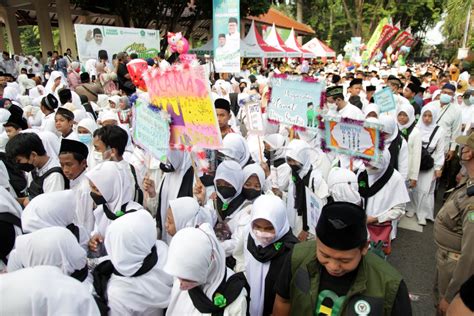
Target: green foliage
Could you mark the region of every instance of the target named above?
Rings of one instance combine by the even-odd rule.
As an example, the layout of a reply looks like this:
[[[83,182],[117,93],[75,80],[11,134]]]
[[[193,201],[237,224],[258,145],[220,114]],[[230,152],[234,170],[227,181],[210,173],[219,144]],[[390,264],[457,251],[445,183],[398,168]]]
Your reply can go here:
[[[471,10],[468,9],[471,4],[469,0],[447,0],[446,9],[446,15],[445,22],[442,29],[443,33],[451,44],[461,47],[464,33],[465,25],[468,14],[471,14],[471,25],[474,18],[474,5],[471,6]],[[473,32],[472,27],[468,35],[468,46],[472,49],[474,49],[474,39]]]
[[[23,26],[19,28],[20,35],[20,39],[23,53],[27,55],[35,55],[41,50],[41,46],[39,30],[38,25],[30,26]],[[59,29],[53,27],[52,31],[54,47],[58,49],[60,40]]]

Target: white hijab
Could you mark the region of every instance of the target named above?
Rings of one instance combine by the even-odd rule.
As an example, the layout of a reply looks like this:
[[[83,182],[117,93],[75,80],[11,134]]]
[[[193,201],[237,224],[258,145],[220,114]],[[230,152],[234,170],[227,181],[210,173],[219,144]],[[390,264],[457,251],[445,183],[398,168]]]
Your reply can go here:
[[[230,203],[233,199],[240,195],[242,191],[243,185],[244,183],[242,170],[239,164],[232,160],[225,160],[217,167],[215,176],[214,181],[215,186],[217,187],[217,180],[223,180],[227,182],[232,185],[232,186],[236,191],[235,195],[227,199],[223,198],[221,194],[216,190],[216,192],[220,199],[224,202]]]
[[[394,170],[394,172],[389,180],[378,193],[368,199],[366,209],[367,215],[376,217],[388,211],[397,205],[406,203],[410,201],[404,178],[398,171]],[[372,186],[377,180],[381,178],[389,166],[390,162],[390,152],[386,148],[377,162],[371,164],[378,169],[376,172],[368,174],[368,185]]]
[[[264,137],[264,142],[270,145],[273,150],[275,150],[274,157],[271,158],[275,160],[286,157],[286,154],[287,138],[283,136],[280,134],[271,134]]]
[[[54,81],[58,78],[61,77],[61,81],[60,85],[56,88],[56,92],[57,92],[59,87],[67,87],[67,81],[63,73],[59,71],[52,71],[48,80],[46,84],[45,89],[46,94],[50,93],[55,94],[55,91],[52,91],[53,85],[54,85]]]
[[[114,213],[120,210],[122,205],[123,205],[133,200],[133,189],[128,171],[119,163],[111,161],[106,161],[100,164],[99,164],[85,174],[86,177],[95,185],[106,201],[110,211]]]
[[[142,209],[135,212],[128,213],[113,221],[107,229],[104,244],[110,259],[116,270],[120,272],[123,276],[112,275],[108,285],[109,305],[111,309],[110,313],[116,315],[123,314],[144,315],[161,315],[161,309],[168,307],[173,278],[162,271],[167,258],[167,246],[161,241],[156,241],[156,224],[150,213]],[[136,277],[130,277],[142,267],[144,259],[150,254],[153,246],[156,246],[158,260],[154,267],[146,273]]]
[[[209,224],[204,224],[197,228],[185,228],[176,233],[171,242],[169,247],[168,258],[164,268],[165,272],[175,277],[192,281],[199,283],[207,297],[212,300],[212,296],[221,283],[224,277],[226,269],[225,260],[225,254],[224,250],[218,241]]]
[[[408,116],[409,120],[407,123],[408,124],[402,124],[398,123],[398,126],[400,130],[409,128],[412,125],[416,118],[415,117],[415,112],[413,106],[410,104],[404,103],[400,103],[396,114],[398,118],[398,116],[400,112],[403,112]]]
[[[311,149],[309,145],[305,141],[297,139],[293,139],[289,144],[287,148],[286,157],[294,160],[300,163],[302,166],[298,173],[301,178],[305,177],[309,171],[312,165],[311,160],[311,152],[310,154]]]
[[[62,191],[44,193],[31,200],[24,210],[21,218],[23,231],[26,233],[30,233],[47,227],[56,226],[65,227],[74,222],[76,204],[76,200],[74,192],[70,190],[66,190]]]
[[[22,209],[20,205],[12,195],[11,193],[6,190],[3,186],[0,186],[0,213],[8,213],[14,215],[20,219],[21,219],[22,215]],[[18,236],[22,235],[22,231],[20,227],[14,226],[14,231],[15,229],[16,236]]]
[[[252,175],[256,175],[257,176],[260,183],[261,188],[262,192],[265,192],[266,188],[265,184],[266,184],[264,171],[260,165],[255,163],[253,164],[248,165],[243,169],[244,177],[243,181],[244,185],[245,183]]]
[[[386,140],[386,146],[389,146],[396,137],[397,137],[398,133],[398,127],[396,119],[391,115],[383,115],[379,117],[379,121],[383,126],[382,130],[386,133],[388,134],[388,138]]]
[[[250,157],[250,153],[248,145],[246,139],[240,135],[235,133],[232,133],[223,138],[223,148],[218,151],[224,155],[239,163],[242,168],[246,165]]]
[[[167,158],[168,162],[172,165],[175,170],[174,172],[165,173],[162,179],[161,188],[161,193],[159,198],[161,199],[160,209],[160,213],[163,225],[163,231],[164,229],[164,223],[166,216],[166,212],[169,206],[169,201],[177,198],[184,176],[187,171],[191,166],[191,159],[189,153],[182,151],[170,149],[168,151]],[[169,238],[168,234],[162,236],[165,241]],[[165,234],[164,230],[162,234]]]
[[[182,197],[174,200],[170,200],[169,204],[171,209],[173,213],[174,222],[176,230],[177,231],[187,227],[195,227],[200,225],[204,223],[212,223],[211,215],[206,212],[206,209],[201,208],[195,198],[189,197]]]
[[[341,201],[344,202],[349,202],[355,204],[360,205],[361,199],[360,195],[358,191],[358,181],[357,177],[353,172],[348,169],[336,167],[331,170],[328,177],[328,181],[329,193],[333,198],[335,202]]]
[[[417,123],[416,127],[420,130],[423,144],[424,143],[428,143],[430,137],[437,125],[436,122],[438,118],[439,112],[439,108],[433,105],[428,105],[422,108],[419,121]],[[431,124],[427,125],[423,122],[423,116],[426,111],[427,113],[427,111],[431,112],[432,116],[432,120]],[[435,139],[433,139],[434,144],[435,143]]]
[[[253,204],[252,209],[252,218],[248,228],[250,232],[250,236],[254,241],[257,246],[261,245],[255,237],[252,230],[253,222],[257,219],[264,219],[270,222],[274,228],[275,232],[275,237],[272,242],[279,241],[290,229],[286,213],[286,206],[280,198],[274,195],[264,195],[257,198]],[[250,294],[250,315],[262,315],[264,306],[265,288],[265,279],[268,273],[271,261],[263,263],[255,259],[245,246],[244,252],[246,265],[246,276],[251,289]],[[249,237],[247,234],[244,245]]]
[[[377,115],[378,118],[380,115],[380,110],[378,105],[374,103],[371,103],[363,107],[363,112],[365,117],[367,117],[368,114],[372,112],[375,112]]]
[[[68,276],[64,275],[58,267],[50,266],[37,266],[1,275],[0,290],[2,294],[2,303],[0,306],[0,314],[5,315],[24,315],[39,316],[62,315],[78,315],[99,316],[100,314],[96,303],[88,288],[81,283]]]
[[[47,227],[28,234],[17,237],[16,242],[16,247],[11,253],[8,263],[8,272],[12,272],[24,268],[45,265],[55,266],[61,269],[64,274],[68,275],[72,274],[75,270],[81,270],[87,265],[86,256],[86,251],[80,246],[75,237],[69,230],[63,227]]]

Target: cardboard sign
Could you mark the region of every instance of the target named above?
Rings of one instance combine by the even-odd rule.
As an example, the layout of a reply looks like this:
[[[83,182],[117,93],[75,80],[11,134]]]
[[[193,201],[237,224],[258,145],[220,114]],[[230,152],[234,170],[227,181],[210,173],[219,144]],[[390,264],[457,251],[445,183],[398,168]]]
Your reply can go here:
[[[272,89],[271,94],[271,102],[268,107],[268,118],[279,122],[295,126],[308,127],[308,109],[315,109],[319,108],[324,82],[315,82],[305,81],[299,76],[274,76],[271,80]],[[313,121],[309,123],[313,126]]]
[[[309,232],[314,235],[316,235],[315,228],[316,230],[317,223],[319,219],[323,205],[322,201],[312,192],[309,188],[305,187],[306,198],[307,216],[307,224],[309,228]]]
[[[164,71],[156,68],[144,75],[144,79],[147,87],[151,102],[155,106],[168,112],[171,118],[171,130],[170,145],[173,147],[177,145],[194,146],[203,149],[219,149],[223,146],[220,131],[218,125],[215,109],[211,100],[209,89],[203,66],[195,67],[177,67]]]
[[[263,135],[264,131],[263,121],[262,116],[260,103],[259,101],[255,101],[253,102],[249,102],[245,104],[247,112],[247,116],[248,126],[249,127],[248,132],[254,134],[259,135]]]
[[[381,154],[380,144],[381,142],[380,131],[383,127],[379,124],[375,123],[342,118],[341,117],[325,116],[324,119],[324,132],[323,147],[325,149],[356,158],[361,158],[369,160],[377,160]]]
[[[168,121],[158,111],[154,110],[144,101],[138,98],[133,108],[132,135],[135,142],[143,148],[155,158],[161,161],[166,161],[166,156],[169,146],[170,130]]]
[[[392,91],[389,87],[385,87],[385,88],[377,92],[373,95],[375,103],[376,104],[378,105],[380,109],[380,113],[383,113],[391,111],[396,109],[396,104]]]

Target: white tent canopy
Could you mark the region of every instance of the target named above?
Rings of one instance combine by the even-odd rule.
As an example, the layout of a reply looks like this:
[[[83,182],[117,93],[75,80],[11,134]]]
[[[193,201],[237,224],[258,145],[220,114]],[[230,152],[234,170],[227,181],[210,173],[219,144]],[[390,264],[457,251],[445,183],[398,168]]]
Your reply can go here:
[[[308,42],[301,47],[311,52],[317,57],[335,57],[336,55],[334,51],[318,39],[314,38]]]
[[[285,42],[285,45],[290,48],[298,51],[302,53],[303,58],[315,58],[316,56],[311,52],[310,51],[303,48],[302,47],[296,40],[296,36],[293,28],[292,28],[288,38]]]
[[[286,57],[294,58],[301,57],[302,53],[298,50],[287,47],[276,30],[275,24],[273,23],[272,27],[268,35],[265,40],[267,44],[280,50],[285,51],[286,55]]]

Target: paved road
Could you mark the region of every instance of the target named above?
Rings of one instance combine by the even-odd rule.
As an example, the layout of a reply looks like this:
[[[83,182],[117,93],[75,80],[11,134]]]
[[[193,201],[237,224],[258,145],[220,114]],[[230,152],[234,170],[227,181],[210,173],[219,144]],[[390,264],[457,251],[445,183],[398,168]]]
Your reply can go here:
[[[435,257],[436,249],[433,236],[433,223],[429,222],[424,228],[422,233],[404,229],[398,229],[397,237],[392,244],[392,253],[388,260],[403,276],[408,287],[410,294],[419,296],[419,301],[412,301],[412,305],[413,315],[435,315],[433,288],[436,265]],[[443,192],[439,192],[436,202],[435,213],[439,210],[442,205],[442,196]]]

